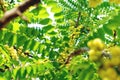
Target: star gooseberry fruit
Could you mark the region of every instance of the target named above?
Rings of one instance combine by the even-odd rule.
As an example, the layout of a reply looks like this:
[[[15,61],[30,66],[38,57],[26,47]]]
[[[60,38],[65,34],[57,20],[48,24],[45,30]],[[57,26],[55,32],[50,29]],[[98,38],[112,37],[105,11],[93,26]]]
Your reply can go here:
[[[91,47],[90,48],[95,50],[102,51],[104,48],[104,43],[100,40],[102,39],[97,38],[96,39],[89,41],[87,45],[89,46],[87,47]]]

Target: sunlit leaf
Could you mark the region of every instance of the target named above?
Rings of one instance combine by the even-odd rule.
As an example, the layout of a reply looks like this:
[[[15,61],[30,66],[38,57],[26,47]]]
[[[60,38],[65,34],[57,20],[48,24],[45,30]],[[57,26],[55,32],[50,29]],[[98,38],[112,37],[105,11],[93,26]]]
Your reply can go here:
[[[53,6],[55,7],[52,7],[51,11],[57,13],[61,12],[62,10],[63,9],[57,6]]]

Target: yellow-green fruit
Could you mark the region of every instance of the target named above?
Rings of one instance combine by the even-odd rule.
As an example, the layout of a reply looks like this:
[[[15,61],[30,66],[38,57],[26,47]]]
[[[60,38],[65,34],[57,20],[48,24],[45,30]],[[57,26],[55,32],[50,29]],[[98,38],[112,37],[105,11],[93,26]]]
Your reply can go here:
[[[97,38],[93,40],[93,43],[94,49],[99,50],[100,50],[100,51],[104,49],[104,45],[102,41],[100,40],[102,39]]]
[[[94,8],[101,4],[102,2],[102,0],[89,0],[89,7],[93,7]]]
[[[20,46],[19,49],[22,50],[23,50],[23,46]]]
[[[89,41],[87,45],[89,46],[87,47],[91,47],[90,48],[95,50],[102,51],[104,49],[104,45],[102,41],[100,40],[102,39],[97,38],[96,39]]]
[[[110,3],[113,3],[120,4],[120,0],[109,0]]]
[[[117,80],[117,74],[115,70],[113,70],[115,69],[110,67],[104,70],[102,68],[99,72],[100,76],[102,79],[103,80]]]
[[[111,51],[112,56],[116,57],[120,56],[120,47],[116,46],[109,48],[110,53]]]
[[[22,58],[23,57],[28,57],[23,53],[21,53]]]
[[[17,54],[11,54],[12,58],[12,59],[17,60],[18,60],[18,58]]]
[[[115,3],[116,0],[109,0],[110,3]]]
[[[100,56],[100,52],[96,51],[92,49],[88,52],[89,56],[89,59],[94,61],[98,60]]]
[[[116,0],[116,4],[120,4],[120,0]]]
[[[70,39],[69,43],[68,43],[70,47],[71,45],[71,48],[74,44],[74,40],[72,39]]]
[[[92,40],[87,43],[87,44],[89,48],[93,48],[93,41]]]
[[[112,56],[111,63],[116,66],[117,65],[119,65],[120,63],[120,47],[116,46],[109,48],[109,50]]]
[[[9,47],[8,45],[4,45],[4,46],[8,51]]]
[[[120,76],[119,77],[118,75],[117,80],[120,80]]]
[[[17,54],[18,52],[18,55],[22,54],[22,50],[18,49]]]
[[[112,57],[111,62],[112,65],[117,66],[120,64],[120,57]]]
[[[106,76],[109,77],[110,80],[116,80],[117,78],[117,74],[115,70],[113,69],[115,68],[108,68],[106,72]],[[112,75],[111,76],[111,74],[112,74]]]
[[[111,66],[111,62],[110,59],[106,59],[103,63],[104,68],[107,68]]]

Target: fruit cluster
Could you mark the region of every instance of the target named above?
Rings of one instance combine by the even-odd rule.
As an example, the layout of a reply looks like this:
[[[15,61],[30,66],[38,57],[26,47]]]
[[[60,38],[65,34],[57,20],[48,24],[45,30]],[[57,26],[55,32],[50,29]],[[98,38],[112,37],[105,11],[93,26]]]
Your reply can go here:
[[[76,29],[74,26],[70,26],[69,29],[69,34],[70,34],[69,38],[70,38],[69,42],[69,46],[74,46],[75,42],[75,39],[79,37],[80,31],[83,26],[81,25],[79,25]]]
[[[103,49],[104,49],[105,45],[101,40],[102,39],[97,38],[96,39],[89,41],[88,44],[87,44],[90,49],[88,53],[89,53],[89,56],[90,60],[96,61],[101,57]]]
[[[11,59],[16,60],[20,59],[19,58],[19,56],[26,57],[27,55],[28,53],[29,55],[29,51],[26,51],[23,53],[22,49],[23,51],[23,47],[18,47],[20,48],[16,49],[13,47],[9,47],[8,45],[4,45],[5,49],[9,52],[7,53],[10,53]],[[25,55],[25,53],[26,53],[26,54]]]
[[[103,80],[120,80],[120,77],[116,71],[113,67],[109,67],[105,69],[100,69],[99,72],[99,74],[102,79]]]
[[[119,70],[120,64],[120,59],[119,61],[120,57],[120,48],[119,46],[115,46],[109,47],[105,46],[105,45],[102,41],[101,39],[97,38],[96,39],[89,41],[88,44],[87,44],[90,49],[88,52],[89,56],[89,59],[96,62],[99,66],[99,70],[98,72],[99,74],[102,79],[103,80],[120,80],[120,68]],[[112,72],[112,76],[111,74]]]
[[[18,57],[16,49],[13,48],[15,47],[9,47],[8,45],[4,45],[5,49],[9,52],[12,59],[17,60],[18,60]]]
[[[120,65],[120,47],[116,46],[109,48],[109,51],[111,55],[111,59],[109,60],[107,59],[104,63],[104,65],[108,67],[111,66],[116,66]]]

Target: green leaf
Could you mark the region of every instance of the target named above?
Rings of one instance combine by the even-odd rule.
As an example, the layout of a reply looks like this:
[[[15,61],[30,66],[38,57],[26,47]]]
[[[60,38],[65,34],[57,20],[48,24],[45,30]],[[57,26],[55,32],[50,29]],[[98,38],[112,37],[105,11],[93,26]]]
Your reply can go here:
[[[48,0],[47,5],[52,7],[57,5],[56,1],[49,1]]]
[[[89,73],[92,69],[88,67],[88,68],[81,71],[79,75],[79,79],[82,80],[86,80],[86,75],[87,77]],[[92,79],[93,78],[89,79],[92,80]]]
[[[63,40],[65,41],[69,41],[71,39],[67,36],[64,36]]]
[[[44,7],[42,7],[39,5],[38,7],[30,11],[33,13],[33,14],[37,16],[39,13],[39,11]]]
[[[21,78],[21,72],[20,74],[21,68],[18,68],[20,69],[16,70],[15,79],[16,80]]]
[[[46,9],[46,8],[43,7],[39,12],[38,17],[38,18],[42,18],[42,19],[50,17],[49,16],[49,15]]]
[[[23,46],[27,40],[27,38],[26,37],[19,34],[17,36],[17,47]]]
[[[55,13],[58,13],[62,11],[62,8],[58,6],[55,6],[51,8],[51,11]]]
[[[101,28],[97,31],[100,38],[100,39],[105,40],[105,32],[103,28]]]
[[[46,33],[55,27],[51,25],[47,25],[49,26],[44,26],[42,29],[44,33]]]
[[[33,37],[33,34],[32,36],[34,28],[29,28],[28,30],[27,28],[25,32],[28,37]]]
[[[31,66],[32,68],[32,74],[37,74],[39,68],[36,67],[39,65],[33,65]]]
[[[0,34],[0,42],[2,39],[3,35],[3,31],[1,29]]]
[[[103,28],[105,32],[106,33],[112,36],[113,34],[112,30],[107,27],[104,25]]]
[[[46,25],[52,22],[53,21],[49,18],[44,18],[46,19],[42,19],[40,22],[40,24],[45,25]]]
[[[120,28],[117,29],[117,35],[119,39],[120,37]]]
[[[62,12],[58,12],[60,13],[55,13],[54,16],[57,17],[58,17],[63,15]]]
[[[40,44],[39,47],[38,53],[42,53],[43,51],[46,47],[46,45],[42,44]]]
[[[39,47],[40,43],[40,42],[33,40],[32,41],[30,46],[30,50],[36,51]]]
[[[0,30],[0,41],[3,40],[4,39],[4,35],[8,32],[5,30]],[[1,43],[2,42],[0,42],[0,43]]]
[[[27,66],[26,69],[28,75],[31,76],[32,74],[32,67],[31,66]]]
[[[44,64],[40,64],[38,65],[37,66],[38,72],[44,74],[45,70],[45,68]]]
[[[64,16],[62,12],[58,12],[60,13],[55,13],[54,15],[55,19],[64,18]]]
[[[51,36],[51,42],[55,42],[59,39],[58,38],[57,39],[54,35],[52,38]]]
[[[12,23],[9,23],[7,27],[7,29],[11,30],[12,31],[13,30],[13,26]]]
[[[50,35],[56,35],[58,33],[54,31],[52,31],[47,33]]]
[[[111,19],[109,21],[106,25],[109,29],[113,30],[117,29],[118,26],[120,26],[120,19],[119,21],[120,17],[120,13],[119,11],[118,15],[115,16]]]
[[[20,27],[19,30],[20,28],[20,33],[25,33],[27,28],[25,27]]]
[[[30,39],[25,42],[23,47],[24,51],[29,49],[32,42],[32,40]]]
[[[16,44],[17,40],[17,38],[16,34],[13,34],[9,39],[9,45],[12,46]]]
[[[62,18],[58,18],[57,20],[56,18],[56,22],[62,24],[64,23],[64,20]]]
[[[6,44],[8,43],[10,38],[11,38],[12,34],[13,36],[14,34],[10,32],[6,32],[8,33],[5,33],[3,43]]]
[[[21,75],[21,79],[25,79],[26,73],[27,75],[26,67],[22,67],[20,71]]]
[[[43,65],[48,69],[52,69],[51,70],[54,68],[52,64],[48,62]]]
[[[6,71],[5,74],[4,74],[7,80],[11,80],[11,75],[12,75],[10,71]]]
[[[20,24],[16,22],[15,22],[11,25],[13,25],[13,32],[15,32],[19,30],[20,26]]]

